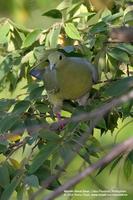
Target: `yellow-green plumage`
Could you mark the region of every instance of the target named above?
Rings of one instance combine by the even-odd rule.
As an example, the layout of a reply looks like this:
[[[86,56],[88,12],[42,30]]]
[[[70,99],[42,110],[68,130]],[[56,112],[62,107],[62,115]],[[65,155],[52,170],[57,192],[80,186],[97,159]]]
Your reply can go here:
[[[71,61],[70,57],[69,60],[66,60],[66,65],[65,62],[65,58],[64,61],[64,65],[61,61],[60,63],[57,70],[56,69],[57,79],[58,80],[60,87],[59,96],[63,98],[64,99],[72,99],[74,100],[80,97],[86,93],[88,91],[89,91],[92,85],[92,78],[89,69],[85,66],[75,62],[76,63],[71,62]]]
[[[60,111],[61,107],[63,103],[63,100],[67,99],[72,100],[79,100],[85,97],[86,100],[86,94],[88,95],[92,87],[93,82],[96,82],[98,78],[98,74],[96,69],[90,62],[83,58],[75,57],[66,57],[63,53],[56,51],[47,56],[50,64],[46,69],[43,75],[42,75],[46,89],[48,94],[49,100],[53,106],[54,113]]]
[[[84,58],[74,57],[67,57],[63,54],[59,52],[55,52],[50,54],[48,58],[50,63],[49,69],[47,71],[49,72],[44,74],[44,82],[46,83],[46,87],[48,94],[50,102],[54,105],[54,111],[56,112],[61,109],[60,108],[64,99],[76,100],[82,98],[85,94],[90,92],[92,86],[93,80],[93,79],[97,79],[97,72],[94,66],[85,59]],[[51,85],[51,89],[50,86],[48,89],[47,85]],[[48,82],[50,82],[53,84],[48,84]]]

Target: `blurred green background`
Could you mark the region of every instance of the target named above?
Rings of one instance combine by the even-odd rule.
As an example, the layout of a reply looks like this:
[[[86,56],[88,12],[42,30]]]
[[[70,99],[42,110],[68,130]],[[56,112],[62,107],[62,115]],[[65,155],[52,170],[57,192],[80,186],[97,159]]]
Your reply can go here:
[[[42,12],[43,14],[45,10],[46,11],[56,7],[56,6],[63,1],[59,0],[54,0],[56,1],[50,0],[10,0],[4,1],[6,0],[0,0],[0,17],[7,17],[13,20],[17,23],[23,25],[24,25],[28,28],[36,28],[41,27],[45,29],[45,28],[50,27],[48,26],[56,21],[43,16],[42,17]]]

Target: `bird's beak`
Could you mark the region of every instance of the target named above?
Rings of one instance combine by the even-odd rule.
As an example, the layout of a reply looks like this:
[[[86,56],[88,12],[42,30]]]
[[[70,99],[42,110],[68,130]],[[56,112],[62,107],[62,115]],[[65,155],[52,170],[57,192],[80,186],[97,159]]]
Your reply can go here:
[[[51,71],[55,69],[56,69],[56,65],[52,63],[50,63],[49,67]]]
[[[43,80],[43,75],[45,70],[43,69],[38,69],[34,68],[30,71],[30,75],[40,80]]]

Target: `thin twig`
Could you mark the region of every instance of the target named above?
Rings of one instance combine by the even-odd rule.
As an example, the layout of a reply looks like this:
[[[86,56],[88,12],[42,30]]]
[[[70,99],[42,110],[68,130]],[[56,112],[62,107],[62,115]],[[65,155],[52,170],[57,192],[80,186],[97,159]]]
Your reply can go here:
[[[127,74],[128,78],[130,74],[129,68],[129,65],[127,63]]]
[[[70,163],[74,158],[76,154],[80,151],[81,147],[81,143],[82,145],[85,144],[87,140],[92,132],[94,128],[97,123],[98,119],[97,119],[92,123],[91,123],[89,128],[87,132],[81,136],[80,141],[79,139],[79,143],[78,143],[74,146],[74,150],[73,154],[70,154],[68,159],[64,161],[66,162],[64,164],[56,174],[49,177],[43,182],[42,187],[43,188],[40,188],[37,192],[33,193],[31,197],[30,196],[30,200],[35,200],[38,195],[42,192],[43,192],[45,188],[46,188],[55,180],[61,176],[62,172],[64,172],[64,171]]]
[[[120,43],[124,44],[123,43],[127,44],[131,44],[133,41],[128,41],[124,42],[126,41],[113,40],[114,41],[106,41],[103,43],[108,44],[112,44],[110,43],[115,44],[122,44]]]
[[[25,144],[26,144],[26,140],[22,140],[24,141],[21,141],[15,144],[13,147],[15,147],[8,155],[6,158],[6,161],[11,157],[14,152],[15,152]]]
[[[133,90],[132,90],[126,94],[119,97],[113,99],[99,107],[95,109],[88,113],[89,112],[85,113],[85,112],[81,114],[71,117],[73,118],[67,119],[62,120],[63,124],[65,125],[71,122],[78,122],[76,123],[80,122],[92,120],[96,118],[97,116],[101,116],[101,118],[108,112],[112,109],[132,99],[133,99]],[[54,125],[53,130],[54,128],[54,130],[59,128],[59,123],[54,123],[51,125]]]
[[[115,107],[132,99],[133,99],[133,90],[132,90],[126,94],[123,95],[119,97],[113,99],[99,107],[95,109],[88,113],[89,112],[85,112],[81,114],[74,116],[68,119],[69,118],[62,120],[62,122],[65,125],[71,122],[75,122],[80,123],[78,122],[88,121],[92,119],[94,119],[98,116],[103,116],[109,111]],[[8,139],[9,136],[16,135],[21,132],[25,131],[25,129],[30,129],[32,133],[33,132],[37,132],[42,129],[53,131],[59,130],[60,126],[60,123],[56,122],[49,125],[50,124],[43,124],[26,127],[19,129],[15,129],[17,130],[12,131],[12,133],[10,133],[8,132],[1,135],[0,136],[0,141],[4,141]]]
[[[121,154],[133,149],[133,137],[130,138],[122,143],[113,148],[109,153],[97,162],[93,164],[84,170],[84,171],[77,175],[73,177],[67,182],[63,185],[59,187],[53,192],[48,196],[43,199],[46,200],[52,200],[59,196],[61,194],[66,190],[67,190],[77,184],[82,180],[88,176],[88,175],[92,174],[92,172],[96,171],[96,170],[104,167],[108,164],[118,156]]]
[[[75,122],[88,121],[92,119],[93,120],[92,123],[90,123],[91,126],[90,127],[86,134],[82,135],[80,139],[79,143],[83,145],[85,144],[88,139],[94,128],[102,117],[111,109],[114,108],[114,107],[126,102],[131,99],[133,99],[133,90],[129,92],[125,95],[122,95],[121,97],[113,99],[113,100],[92,111],[89,113],[84,113],[76,116],[66,121],[65,120],[63,121],[67,123],[71,122]],[[72,160],[76,154],[77,153],[80,151],[81,147],[81,145],[79,147],[79,144],[76,144],[74,149],[75,151],[73,155],[70,155],[69,159],[65,162],[64,166],[57,172],[57,174],[50,177],[43,183],[42,188],[41,188],[31,196],[31,200],[34,200],[40,193],[44,191],[44,189],[48,187],[55,179],[59,178],[62,173],[64,170]]]
[[[110,82],[108,83],[113,82],[120,80],[122,80],[122,78],[117,78],[115,79],[109,79],[101,81],[99,81],[96,83],[94,83],[94,85],[102,83],[106,83]]]

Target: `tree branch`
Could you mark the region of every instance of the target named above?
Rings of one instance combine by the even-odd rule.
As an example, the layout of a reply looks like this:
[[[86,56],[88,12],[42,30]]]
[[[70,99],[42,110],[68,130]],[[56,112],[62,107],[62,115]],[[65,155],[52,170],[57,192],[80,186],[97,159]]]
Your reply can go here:
[[[79,122],[88,121],[92,119],[94,119],[98,116],[103,116],[109,111],[115,107],[132,99],[133,99],[133,90],[132,90],[126,94],[123,95],[119,97],[112,99],[110,99],[108,103],[106,103],[98,108],[95,109],[88,113],[83,113],[75,116],[68,119],[66,119],[62,120],[63,124],[65,125],[72,122]],[[31,127],[25,127],[20,130],[21,129],[17,129],[13,131],[11,132],[13,133],[5,133],[0,135],[0,141],[4,141],[8,139],[9,136],[16,135],[21,132],[25,131],[25,128],[29,129],[31,133],[32,131],[33,133],[32,137],[37,131],[38,131],[42,129],[51,130],[49,131],[54,131],[59,130],[60,126],[60,123],[56,122],[49,125],[47,124],[35,125]]]
[[[56,179],[60,177],[60,176],[64,170],[72,160],[74,158],[75,154],[79,152],[81,148],[81,146],[85,144],[89,137],[92,131],[95,127],[101,118],[111,109],[116,106],[117,106],[122,103],[126,102],[131,99],[133,98],[133,90],[129,92],[125,95],[122,95],[122,96],[116,99],[116,98],[111,101],[108,103],[106,103],[100,107],[94,110],[89,113],[84,113],[71,118],[66,120],[64,120],[62,121],[67,123],[66,124],[70,122],[75,122],[86,121],[86,120],[88,121],[92,119],[92,123],[90,123],[90,126],[87,132],[81,136],[80,141],[79,140],[80,146],[78,143],[73,147],[75,147],[74,149],[75,153],[74,154],[69,156],[69,158],[57,173],[58,174],[48,177],[44,182],[42,186],[37,192],[33,193],[30,199],[33,200],[46,188]],[[58,126],[55,128],[58,128],[59,123],[54,123]]]
[[[37,191],[31,195],[30,200],[35,200],[38,195],[40,195],[40,193],[44,191],[44,189],[48,187],[52,182],[61,176],[62,172],[64,172],[64,171],[70,163],[74,158],[75,156],[80,150],[83,144],[85,144],[87,140],[92,132],[96,125],[99,120],[99,118],[95,119],[91,124],[90,122],[90,126],[87,132],[83,134],[80,138],[79,143],[78,143],[74,146],[74,150],[73,154],[70,154],[67,160],[66,159],[62,167],[60,167],[60,168],[55,175],[52,175],[45,180],[42,184],[42,187]]]
[[[63,185],[59,187],[52,193],[43,200],[52,200],[59,196],[61,194],[66,190],[76,185],[77,184],[87,176],[91,174],[98,169],[105,167],[108,164],[118,156],[123,153],[124,153],[133,149],[133,137],[130,138],[122,143],[113,148],[109,153],[97,162],[93,164],[84,170],[84,171],[70,179],[70,180]]]
[[[101,118],[108,112],[115,107],[132,99],[133,99],[133,90],[132,90],[126,94],[123,95],[119,97],[117,97],[111,100],[107,103],[107,102],[103,105],[95,109],[88,113],[89,112],[85,113],[85,112],[81,114],[74,116],[73,117],[69,119],[65,119],[62,121],[64,125],[65,125],[71,122],[80,122],[92,120],[96,118],[98,117],[96,116],[101,116]],[[51,129],[53,128],[55,130],[59,129],[60,124],[56,122],[51,125]]]

